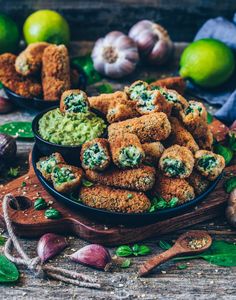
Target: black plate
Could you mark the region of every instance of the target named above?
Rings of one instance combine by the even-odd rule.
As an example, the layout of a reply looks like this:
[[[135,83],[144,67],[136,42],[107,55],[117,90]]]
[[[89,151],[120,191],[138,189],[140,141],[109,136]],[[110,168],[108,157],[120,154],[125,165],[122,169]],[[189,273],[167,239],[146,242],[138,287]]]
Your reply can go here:
[[[54,100],[50,101],[37,98],[26,98],[18,94],[17,94],[8,88],[4,86],[3,87],[3,88],[10,101],[15,105],[19,107],[34,110],[41,111],[51,107],[58,106],[59,106],[60,100]],[[77,66],[73,65],[73,69],[77,70],[79,74],[78,86],[76,86],[71,88],[75,88],[84,90],[86,89],[87,79],[86,75],[82,69]]]
[[[100,209],[93,208],[88,206],[69,198],[68,195],[65,195],[58,192],[53,188],[52,184],[47,181],[42,177],[40,172],[36,169],[36,164],[42,155],[39,151],[36,145],[35,145],[32,152],[32,164],[36,174],[39,180],[44,187],[54,198],[68,206],[77,209],[93,219],[101,220],[103,223],[122,224],[126,224],[136,226],[141,226],[145,224],[155,223],[156,221],[166,219],[178,215],[195,206],[201,202],[216,186],[222,175],[219,176],[216,180],[212,182],[208,189],[201,195],[186,203],[176,207],[167,209],[160,210],[156,212],[150,213],[149,212],[143,213],[121,213],[108,211]]]

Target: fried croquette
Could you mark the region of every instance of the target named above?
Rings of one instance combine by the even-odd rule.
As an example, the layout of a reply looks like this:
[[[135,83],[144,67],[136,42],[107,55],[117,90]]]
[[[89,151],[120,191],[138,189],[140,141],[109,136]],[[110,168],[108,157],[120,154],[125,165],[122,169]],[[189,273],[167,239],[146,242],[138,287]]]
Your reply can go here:
[[[149,86],[146,82],[139,80],[137,81],[136,81],[132,84],[131,85],[124,88],[124,92],[128,95],[129,99],[134,101],[138,100],[138,99],[143,92],[148,90]]]
[[[165,140],[169,135],[171,131],[171,126],[166,114],[161,112],[153,113],[139,117],[111,124],[108,128],[108,133],[109,137],[121,135],[125,133],[132,133],[137,135],[141,143],[151,142]]]
[[[213,135],[210,129],[210,128],[207,127],[205,133],[205,134],[200,137],[199,137],[196,139],[199,145],[200,149],[208,150],[212,150],[214,140]]]
[[[20,53],[16,59],[15,64],[15,68],[18,73],[24,76],[27,76],[32,75],[40,71],[41,70],[42,62],[42,58],[45,48],[49,46],[49,44],[45,42],[37,42],[29,45],[25,50]]]
[[[103,138],[97,138],[83,144],[82,147],[80,156],[81,160],[82,166],[84,169],[88,169],[101,171],[107,168],[110,164],[111,160],[110,153],[109,144],[107,140]]]
[[[107,186],[99,185],[95,185],[91,187],[83,187],[80,189],[79,198],[81,202],[91,207],[94,207],[99,209],[103,209],[111,211],[126,213],[139,213],[147,211],[151,205],[150,201],[144,193],[140,192],[130,191],[122,189],[115,189]]]
[[[112,106],[109,106],[108,111],[106,117],[107,121],[111,124],[112,123],[121,121],[134,118],[134,117],[138,117],[140,114],[134,109],[133,105],[130,105],[130,103],[121,103],[113,101],[115,102],[110,105]]]
[[[67,90],[62,94],[60,102],[60,111],[62,112],[85,113],[89,111],[89,104],[88,99],[86,93],[80,90],[72,89],[74,90]]]
[[[148,166],[144,165],[134,169],[128,169],[124,170],[115,168],[112,168],[101,173],[90,170],[86,170],[86,177],[90,180],[97,183],[114,187],[127,189],[139,191],[143,191],[144,192],[150,190],[153,186],[155,182],[155,168]]]
[[[105,115],[107,114],[109,109],[117,103],[124,104],[126,104],[128,100],[127,94],[121,91],[118,91],[113,93],[107,94],[101,94],[97,96],[89,97],[88,98],[89,104],[90,102],[90,107],[95,109],[99,111]]]
[[[194,170],[193,171],[189,177],[187,178],[186,179],[190,185],[194,188],[195,193],[198,195],[202,194],[208,187],[210,183],[205,177],[201,175],[198,171]]]
[[[195,153],[198,149],[199,151],[199,147],[192,135],[188,130],[184,128],[184,127],[178,119],[174,117],[169,117],[169,120],[171,124],[171,133],[166,142],[168,146],[175,144],[186,147],[192,152]]]
[[[159,166],[165,176],[175,178],[185,178],[189,176],[192,172],[194,165],[194,158],[192,153],[188,148],[181,146],[177,145],[173,145],[165,150],[162,155],[159,162]]]
[[[79,187],[82,180],[82,177],[83,173],[82,169],[70,165],[64,164],[57,164],[52,170],[51,174],[51,178],[54,188],[59,192],[63,193],[67,193],[71,192],[75,190]]]
[[[62,93],[70,88],[70,65],[68,52],[67,48],[63,45],[50,45],[44,50],[42,60],[42,81],[44,97],[44,100],[57,100],[61,98]]]
[[[41,172],[42,176],[47,180],[51,180],[51,174],[54,167],[59,164],[64,164],[65,162],[61,154],[56,152],[47,157],[43,157],[38,161],[36,165],[37,169]]]
[[[165,88],[177,91],[179,94],[183,95],[186,88],[186,84],[185,80],[181,77],[168,77],[166,78],[165,78],[157,80],[156,81],[151,83],[150,86],[165,87]]]
[[[195,153],[195,166],[198,171],[210,181],[214,181],[222,172],[225,166],[225,161],[223,157],[223,156],[216,154],[211,151],[204,150],[200,150]]]
[[[31,98],[40,97],[42,93],[42,88],[40,84],[34,79],[28,78],[26,78],[16,72],[15,68],[15,64],[16,56],[10,53],[6,53],[1,55],[0,56],[0,80],[4,86],[5,86],[17,94],[22,96],[26,98]]]
[[[168,202],[174,197],[178,198],[178,205],[182,204],[186,202],[195,198],[194,188],[184,179],[174,178],[170,178],[159,174],[157,177],[155,185],[153,191],[153,193],[163,198]]]
[[[142,144],[142,147],[144,151],[145,155],[145,162],[152,163],[157,163],[159,160],[161,156],[165,149],[161,142],[153,142],[151,143],[146,143]]]
[[[145,155],[141,144],[138,138],[135,134],[128,133],[124,133],[124,134],[116,136],[115,138],[110,138],[109,140],[112,157],[112,159],[115,165],[116,165],[120,168],[133,168],[139,166],[143,162]]]

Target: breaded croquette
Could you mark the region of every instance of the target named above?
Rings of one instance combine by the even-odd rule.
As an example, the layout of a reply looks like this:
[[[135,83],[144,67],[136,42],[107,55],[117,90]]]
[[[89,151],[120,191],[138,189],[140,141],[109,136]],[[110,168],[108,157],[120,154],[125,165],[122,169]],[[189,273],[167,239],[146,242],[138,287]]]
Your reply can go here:
[[[110,107],[115,106],[116,103],[126,104],[128,100],[127,94],[121,91],[118,91],[113,93],[107,94],[101,94],[97,96],[89,97],[88,98],[89,104],[90,102],[90,107],[95,109],[99,111],[105,115],[107,114]]]
[[[202,194],[208,187],[210,183],[206,178],[201,175],[198,171],[194,170],[193,171],[189,177],[187,178],[186,179],[190,185],[194,188],[195,193],[198,195]]]
[[[82,169],[70,165],[64,164],[57,164],[53,169],[51,173],[51,178],[54,188],[59,192],[63,193],[67,193],[71,192],[75,190],[79,187],[82,180],[82,177],[83,173]]]
[[[194,153],[198,150],[199,150],[199,146],[198,145],[194,139],[191,133],[184,128],[184,127],[178,119],[174,117],[169,117],[169,120],[171,124],[171,133],[166,142],[169,146],[175,144],[186,147],[191,151]]]
[[[200,150],[195,153],[195,166],[198,171],[204,176],[211,181],[214,181],[222,172],[225,166],[225,159],[220,155],[216,154],[211,151],[204,150]]]
[[[139,117],[124,121],[111,124],[108,128],[108,134],[110,139],[113,136],[120,135],[126,133],[132,133],[137,135],[141,143],[151,142],[165,140],[169,135],[171,131],[171,126],[166,114],[161,112],[157,113],[153,113]]]
[[[42,61],[42,81],[44,97],[44,100],[57,100],[61,98],[62,93],[70,88],[70,65],[68,52],[67,48],[63,45],[49,45],[45,50],[43,54]]]
[[[185,80],[181,77],[169,77],[161,79],[160,79],[154,82],[152,82],[150,86],[165,87],[165,88],[177,91],[179,94],[183,95],[186,88],[186,84]]]
[[[107,140],[103,138],[97,138],[90,141],[86,142],[82,145],[81,153],[80,155],[82,166],[84,169],[88,169],[101,171],[105,169],[109,166],[111,159],[110,155],[109,144]]]
[[[124,134],[109,139],[110,146],[112,157],[114,164],[118,166],[120,168],[133,168],[138,166],[142,163],[145,156],[142,146],[138,138],[135,134],[128,133],[124,133]]]
[[[200,149],[208,150],[211,151],[213,146],[214,138],[212,133],[209,127],[207,127],[204,135],[198,138],[197,137],[197,141],[199,145]]]
[[[90,180],[97,183],[110,186],[127,189],[139,191],[143,191],[144,192],[150,190],[153,186],[155,182],[155,168],[148,166],[143,166],[133,169],[128,169],[124,170],[115,168],[110,169],[101,173],[89,170],[86,170],[86,177]]]
[[[151,143],[146,143],[142,144],[142,147],[145,153],[145,162],[152,163],[157,163],[159,160],[161,156],[165,149],[163,145],[159,142],[153,142]]]
[[[95,185],[91,187],[83,187],[80,189],[79,198],[81,202],[91,207],[94,207],[99,209],[103,209],[111,211],[126,213],[139,213],[147,211],[150,207],[151,203],[147,196],[141,192],[130,191],[122,189],[116,189],[106,186],[99,185]]]
[[[159,162],[159,166],[165,176],[175,178],[185,178],[189,176],[192,172],[194,165],[194,158],[192,153],[188,148],[181,146],[177,145],[173,145],[165,150],[162,155]]]
[[[134,118],[134,117],[138,117],[140,114],[136,111],[131,103],[121,103],[113,101],[115,102],[109,106],[108,112],[107,113],[106,118],[109,123],[112,123],[121,121]]]
[[[37,169],[41,172],[42,176],[47,180],[51,180],[51,174],[54,167],[58,164],[64,164],[65,162],[61,154],[56,152],[47,157],[43,157],[38,161],[36,165]]]
[[[40,84],[34,79],[28,78],[26,78],[16,72],[15,68],[15,64],[16,56],[10,53],[6,53],[1,55],[0,56],[0,80],[4,86],[5,86],[17,94],[18,94],[26,98],[31,98],[40,97],[42,93],[42,88]]]
[[[89,104],[88,99],[86,93],[80,90],[76,89],[72,90],[67,90],[62,94],[60,102],[60,111],[63,112],[84,113],[89,111]]]
[[[153,191],[153,193],[163,198],[168,202],[173,198],[175,197],[179,199],[178,204],[179,205],[184,203],[190,200],[194,199],[195,195],[193,187],[184,179],[172,178],[166,177],[160,174],[157,178]]]
[[[42,64],[42,58],[45,48],[49,46],[49,44],[45,42],[38,42],[28,45],[26,49],[20,53],[16,59],[15,64],[15,68],[18,73],[24,76],[27,76],[32,75],[40,71]]]
[[[138,100],[138,99],[143,92],[148,90],[149,86],[146,82],[139,80],[137,81],[136,81],[132,84],[131,85],[124,88],[124,92],[128,95],[129,99],[134,101]]]

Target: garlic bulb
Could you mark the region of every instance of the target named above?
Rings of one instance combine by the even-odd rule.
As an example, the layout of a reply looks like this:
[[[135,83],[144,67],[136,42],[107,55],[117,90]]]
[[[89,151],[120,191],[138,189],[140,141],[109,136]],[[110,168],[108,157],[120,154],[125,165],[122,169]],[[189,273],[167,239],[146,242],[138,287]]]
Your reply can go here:
[[[130,38],[121,32],[117,31],[113,31],[108,34],[103,38],[98,39],[93,49],[92,53],[92,57],[95,69],[100,73],[109,77],[114,78],[120,78],[129,74],[133,72],[139,60],[139,56],[137,47],[134,41]]]
[[[129,37],[133,39],[136,43],[138,47],[140,55],[141,56],[151,63],[156,65],[160,65],[165,63],[173,52],[173,44],[169,36],[167,31],[160,25],[155,23],[148,20],[142,20],[134,25],[129,32]]]

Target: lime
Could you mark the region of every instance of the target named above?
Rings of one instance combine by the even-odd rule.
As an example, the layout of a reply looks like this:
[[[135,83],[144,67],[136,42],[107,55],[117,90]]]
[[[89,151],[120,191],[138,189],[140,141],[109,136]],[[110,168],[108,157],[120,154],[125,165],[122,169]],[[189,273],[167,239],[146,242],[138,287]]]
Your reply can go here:
[[[235,62],[234,55],[231,49],[223,43],[217,40],[213,39],[202,39],[197,41],[190,44],[184,51],[181,57],[180,64],[180,74],[183,78],[187,78],[191,80],[198,85],[204,87],[215,87],[220,85],[226,81],[232,74],[234,70],[235,66]]]
[[[0,15],[0,53],[9,52],[15,52],[18,46],[19,42],[19,33],[18,28],[16,24],[12,19],[5,15],[1,14]]]
[[[63,44],[68,45],[70,38],[70,31],[69,26],[66,20],[58,13],[54,11],[50,10],[39,10],[29,16],[26,20],[23,27],[24,36],[27,43],[28,44],[36,42],[43,41],[56,44]]]

